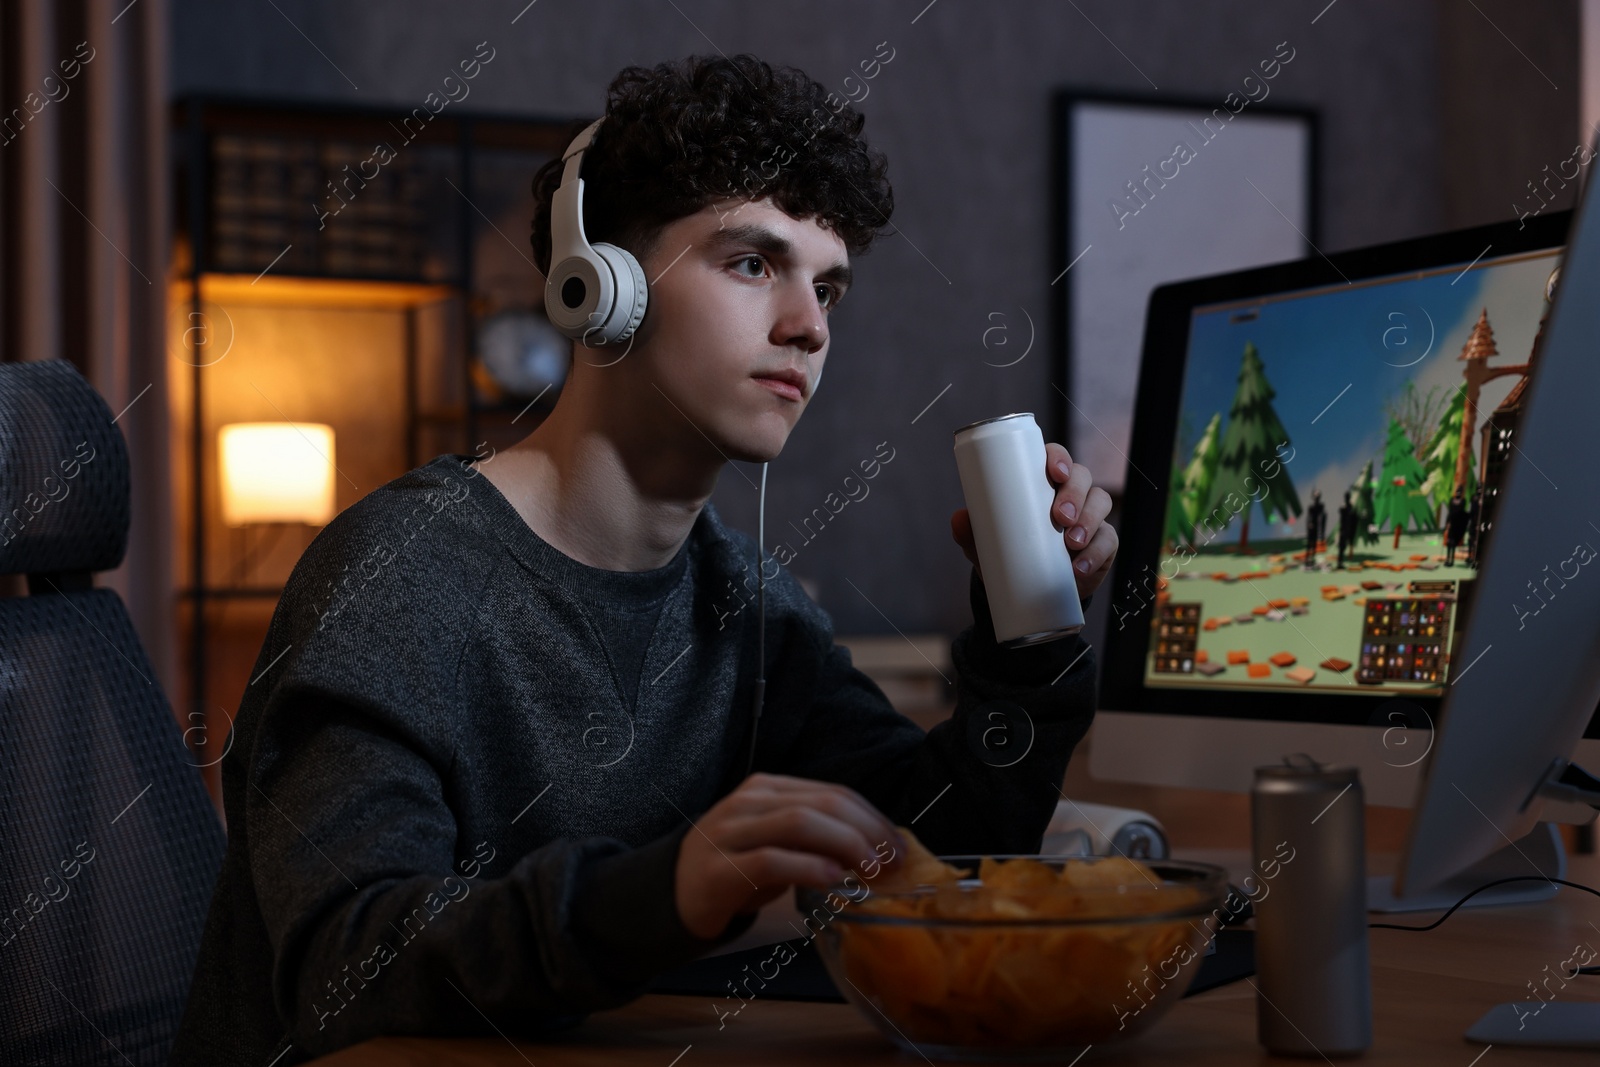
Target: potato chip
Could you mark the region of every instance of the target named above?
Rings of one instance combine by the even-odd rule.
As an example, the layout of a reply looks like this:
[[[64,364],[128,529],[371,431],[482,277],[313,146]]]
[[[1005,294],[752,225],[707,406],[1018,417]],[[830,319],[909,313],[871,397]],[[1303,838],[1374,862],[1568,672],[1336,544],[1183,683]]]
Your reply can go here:
[[[1095,888],[1146,885],[1153,886],[1158,884],[1157,878],[1147,865],[1125,857],[1117,856],[1063,864],[1059,876],[1059,882],[1078,888]]]
[[[985,856],[980,863],[980,878],[984,886],[1002,890],[1045,888],[1055,885],[1059,876],[1051,867],[1039,861],[1024,857],[1001,861]]]
[[[947,984],[944,956],[931,931],[923,927],[847,925],[840,930],[841,943],[849,946],[844,955],[851,978],[862,988],[894,989],[896,996],[936,1006],[944,1000]]]
[[[874,890],[885,893],[910,893],[919,885],[934,885],[958,881],[964,873],[938,859],[905,827],[897,827],[906,841],[906,853],[897,869],[882,872],[874,882]]]

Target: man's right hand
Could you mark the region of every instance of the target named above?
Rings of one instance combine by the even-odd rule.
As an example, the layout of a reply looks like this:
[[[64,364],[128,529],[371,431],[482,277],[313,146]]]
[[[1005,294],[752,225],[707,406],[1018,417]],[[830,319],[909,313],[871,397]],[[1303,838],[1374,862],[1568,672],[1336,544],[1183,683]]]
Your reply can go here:
[[[675,872],[676,908],[686,929],[697,938],[711,939],[721,934],[736,915],[757,910],[795,884],[824,889],[837,884],[847,871],[879,863],[886,868],[896,866],[905,853],[904,840],[891,822],[856,791],[838,784],[756,772],[705,813],[683,837]]]

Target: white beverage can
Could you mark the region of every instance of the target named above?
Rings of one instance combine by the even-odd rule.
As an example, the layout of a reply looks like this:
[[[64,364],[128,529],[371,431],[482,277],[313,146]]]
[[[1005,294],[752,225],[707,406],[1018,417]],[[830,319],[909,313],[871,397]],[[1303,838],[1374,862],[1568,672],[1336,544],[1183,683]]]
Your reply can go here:
[[[954,431],[954,452],[997,641],[1008,646],[1031,645],[1069,636],[1085,625],[1071,558],[1051,514],[1056,488],[1047,475],[1044,436],[1030,411],[980,420]]]

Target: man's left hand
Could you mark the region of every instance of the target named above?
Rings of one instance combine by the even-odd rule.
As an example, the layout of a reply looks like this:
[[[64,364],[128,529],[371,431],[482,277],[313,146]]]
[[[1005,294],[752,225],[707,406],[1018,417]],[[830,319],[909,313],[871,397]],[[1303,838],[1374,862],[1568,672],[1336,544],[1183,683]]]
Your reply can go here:
[[[1066,448],[1058,443],[1046,443],[1046,478],[1057,487],[1050,514],[1053,527],[1063,534],[1063,543],[1073,561],[1078,591],[1081,599],[1087,599],[1101,584],[1111,569],[1119,544],[1116,529],[1103,521],[1111,508],[1111,499],[1103,489],[1093,485],[1090,470],[1081,463],[1074,463]],[[968,509],[962,508],[953,513],[951,523],[953,538],[981,574]]]

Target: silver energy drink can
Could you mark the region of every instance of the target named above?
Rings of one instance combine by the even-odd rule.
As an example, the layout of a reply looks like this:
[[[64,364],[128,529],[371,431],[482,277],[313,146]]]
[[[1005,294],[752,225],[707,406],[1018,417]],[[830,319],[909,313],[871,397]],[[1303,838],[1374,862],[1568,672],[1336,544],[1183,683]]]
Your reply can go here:
[[[1070,555],[1050,513],[1056,490],[1046,473],[1046,452],[1042,433],[1031,412],[980,420],[954,431],[954,452],[997,641],[1008,646],[1030,645],[1068,636],[1082,630],[1084,620]]]
[[[1372,1035],[1370,977],[1367,929],[1363,790],[1355,767],[1323,767],[1302,756],[1298,761],[1256,769],[1251,799],[1254,872],[1245,882],[1256,882],[1255,893],[1242,886],[1254,900],[1258,1040],[1274,1054],[1315,1057],[1358,1054],[1370,1047]]]

